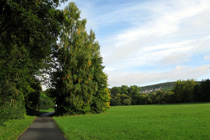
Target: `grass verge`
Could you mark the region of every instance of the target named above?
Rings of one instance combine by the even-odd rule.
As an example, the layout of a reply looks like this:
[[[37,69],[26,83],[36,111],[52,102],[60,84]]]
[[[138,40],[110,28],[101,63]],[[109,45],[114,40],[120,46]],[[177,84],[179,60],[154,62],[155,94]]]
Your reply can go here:
[[[25,119],[11,120],[8,121],[3,124],[5,125],[0,126],[0,140],[14,140],[18,138],[24,131],[24,130],[28,128],[29,126],[33,121],[36,117],[37,116],[31,116],[25,115]]]
[[[106,112],[99,114],[93,115],[93,114],[73,116],[54,117],[54,119],[60,128],[64,133],[68,139],[79,140],[105,140],[109,139],[118,140],[126,140],[130,139],[135,140],[163,140],[167,139],[174,140],[210,140],[210,103],[205,103],[203,104],[195,104],[161,105],[149,105],[127,106],[122,106],[112,107]]]

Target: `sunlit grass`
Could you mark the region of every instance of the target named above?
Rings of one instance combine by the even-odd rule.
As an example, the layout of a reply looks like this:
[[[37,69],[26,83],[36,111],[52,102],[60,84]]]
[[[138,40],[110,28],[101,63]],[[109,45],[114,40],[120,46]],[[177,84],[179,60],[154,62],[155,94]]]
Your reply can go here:
[[[163,140],[167,139],[174,140],[210,140],[210,103],[205,104],[191,104],[169,105],[149,105],[127,106],[122,106],[112,107],[106,112],[100,114],[92,115],[94,114],[74,116],[54,117],[56,122],[65,134],[69,140],[109,140],[129,140],[133,139],[138,140]]]
[[[24,131],[25,130],[26,130],[36,117],[37,116],[27,116],[26,114],[25,119],[11,120],[8,121],[3,124],[5,125],[0,126],[0,140],[16,140]]]

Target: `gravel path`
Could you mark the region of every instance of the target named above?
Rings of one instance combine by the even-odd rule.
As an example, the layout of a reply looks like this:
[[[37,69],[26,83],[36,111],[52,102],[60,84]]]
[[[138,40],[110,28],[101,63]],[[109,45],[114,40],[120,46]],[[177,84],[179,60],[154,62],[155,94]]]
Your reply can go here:
[[[66,140],[66,139],[61,131],[57,126],[52,118],[53,117],[48,117],[54,112],[49,112],[51,113],[46,113],[42,115],[39,117],[37,117],[27,130],[17,139],[19,140]]]

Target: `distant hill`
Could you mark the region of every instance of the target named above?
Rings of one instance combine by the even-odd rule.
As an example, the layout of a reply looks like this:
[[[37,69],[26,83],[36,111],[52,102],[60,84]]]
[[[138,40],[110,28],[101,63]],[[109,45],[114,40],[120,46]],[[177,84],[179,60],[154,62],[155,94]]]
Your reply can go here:
[[[152,85],[144,86],[145,87],[140,87],[141,89],[141,91],[152,90],[159,89],[160,87],[162,91],[165,91],[172,90],[175,85],[175,82],[164,82],[166,83],[161,83]],[[199,83],[202,81],[197,81]]]
[[[165,91],[170,90],[172,90],[175,84],[175,82],[167,82],[165,83],[161,83],[153,85],[152,85],[141,87],[141,91],[152,90],[156,89],[161,88],[161,90]]]

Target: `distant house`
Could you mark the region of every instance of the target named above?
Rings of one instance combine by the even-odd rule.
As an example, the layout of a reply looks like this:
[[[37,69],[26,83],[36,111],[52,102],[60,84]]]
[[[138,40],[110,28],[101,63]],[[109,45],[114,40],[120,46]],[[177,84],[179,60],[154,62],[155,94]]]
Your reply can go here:
[[[161,87],[153,89],[151,89],[139,92],[142,93],[148,94],[154,92],[162,90],[161,89]]]

